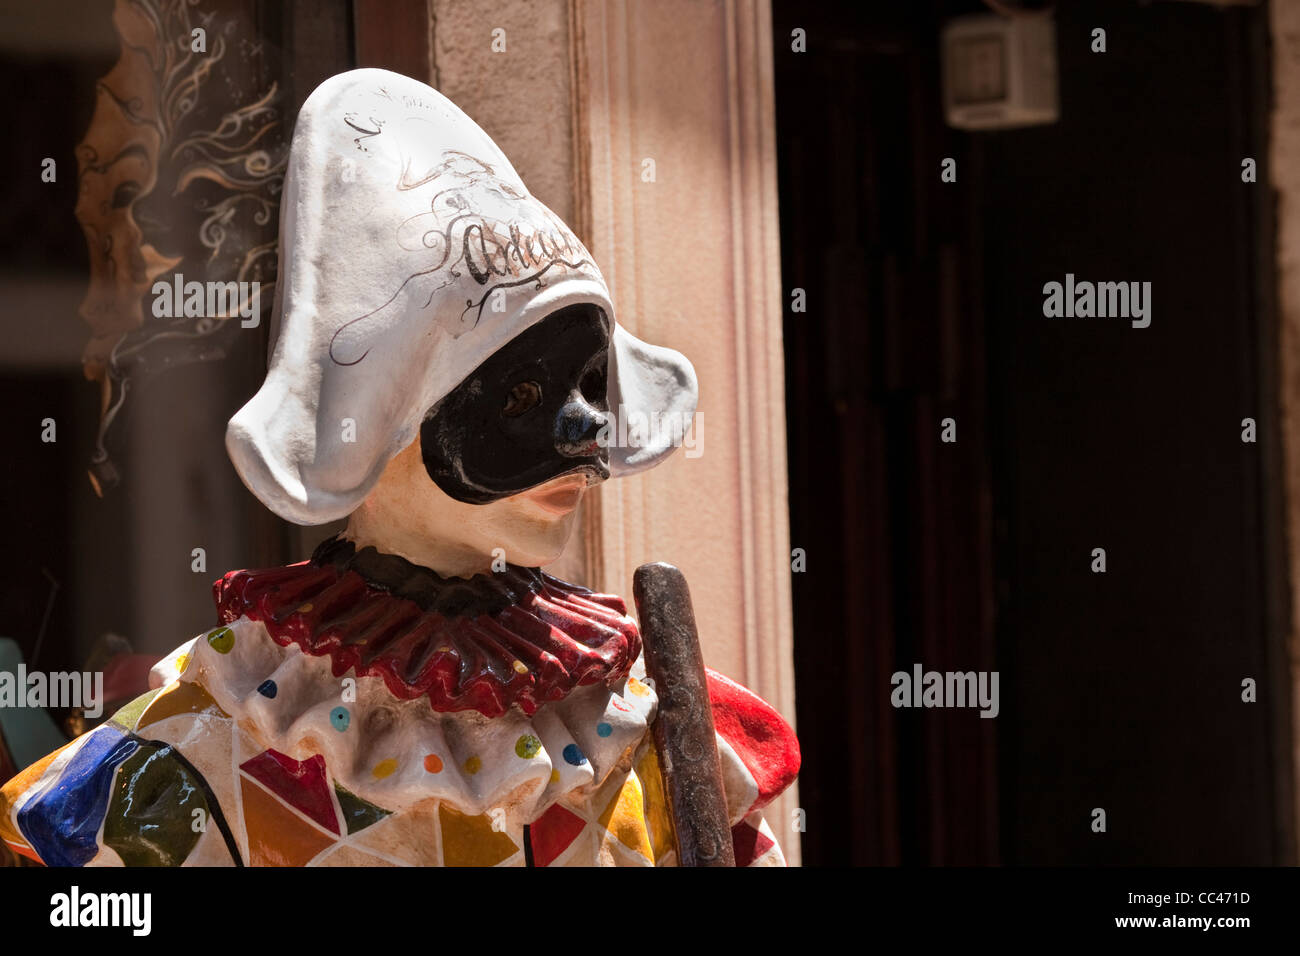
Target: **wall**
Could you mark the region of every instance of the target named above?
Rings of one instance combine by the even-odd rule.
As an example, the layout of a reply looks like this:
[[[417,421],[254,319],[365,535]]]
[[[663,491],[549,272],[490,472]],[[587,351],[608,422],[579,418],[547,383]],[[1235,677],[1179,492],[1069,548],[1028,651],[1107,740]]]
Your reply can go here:
[[[1277,373],[1280,377],[1281,433],[1283,440],[1284,498],[1286,505],[1286,557],[1290,572],[1290,615],[1287,624],[1287,658],[1279,663],[1290,677],[1293,702],[1300,699],[1300,602],[1294,598],[1300,591],[1300,5],[1276,1],[1270,5],[1273,83],[1273,105],[1270,153],[1265,171],[1276,196],[1276,238],[1278,342]],[[1292,706],[1292,734],[1291,765],[1300,771],[1300,712]],[[1300,786],[1291,791],[1293,801]]]
[[[432,72],[438,86],[497,140],[535,194],[569,222],[588,245],[610,284],[619,322],[641,338],[678,349],[694,362],[702,386],[698,422],[703,454],[689,459],[682,451],[652,472],[608,483],[587,506],[583,530],[558,570],[630,598],[632,572],[640,563],[663,560],[681,566],[690,583],[707,664],[747,684],[794,722],[779,255],[777,235],[770,22],[766,1],[495,0],[471,5],[433,0]],[[793,863],[798,861],[798,842],[788,822],[798,797],[793,791],[768,813]],[[506,52],[492,53],[492,30],[505,29]],[[642,178],[647,157],[656,161],[654,182]]]

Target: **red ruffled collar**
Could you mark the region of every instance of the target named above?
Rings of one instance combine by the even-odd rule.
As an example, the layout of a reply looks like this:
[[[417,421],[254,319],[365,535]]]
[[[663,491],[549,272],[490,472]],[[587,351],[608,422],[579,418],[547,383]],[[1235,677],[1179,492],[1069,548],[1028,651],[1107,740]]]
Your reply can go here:
[[[621,598],[567,584],[537,569],[508,566],[507,571],[466,579],[445,579],[430,570],[368,547],[357,553],[351,543],[337,538],[323,544],[310,561],[278,568],[229,572],[213,586],[220,621],[227,624],[243,616],[261,622],[279,645],[295,644],[306,654],[331,657],[334,675],[380,676],[395,697],[406,700],[426,695],[436,712],[474,710],[488,718],[501,716],[514,703],[531,717],[542,704],[563,699],[575,688],[603,681],[610,686],[624,679],[642,649],[640,635]]]

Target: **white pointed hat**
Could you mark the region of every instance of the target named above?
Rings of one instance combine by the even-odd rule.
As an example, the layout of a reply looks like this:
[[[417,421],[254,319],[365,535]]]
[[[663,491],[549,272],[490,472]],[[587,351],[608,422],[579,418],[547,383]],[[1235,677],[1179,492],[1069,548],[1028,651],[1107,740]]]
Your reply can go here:
[[[483,130],[439,92],[416,80],[384,70],[358,69],[328,78],[303,104],[292,139],[281,209],[279,281],[272,317],[270,365],[262,388],[229,422],[225,443],[243,482],[273,511],[295,524],[320,524],[345,516],[364,499],[391,458],[415,440],[426,412],[494,352],[530,326],[563,307],[589,303],[602,309],[612,325],[607,394],[611,411],[634,419],[689,421],[697,403],[697,381],[690,361],[675,351],[643,343],[617,324],[606,283],[589,252],[558,217],[529,194],[512,165]],[[609,446],[611,477],[649,469],[671,453],[683,429],[654,429],[633,447]]]

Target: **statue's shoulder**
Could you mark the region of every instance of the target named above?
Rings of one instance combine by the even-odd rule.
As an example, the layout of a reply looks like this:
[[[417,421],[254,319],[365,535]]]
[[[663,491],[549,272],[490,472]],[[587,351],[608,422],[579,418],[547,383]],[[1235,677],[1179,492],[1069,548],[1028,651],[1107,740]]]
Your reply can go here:
[[[785,791],[797,776],[801,761],[799,745],[794,731],[777,710],[751,690],[710,668],[705,668],[715,729],[718,735],[733,751],[753,780],[758,795],[748,812],[760,809]]]

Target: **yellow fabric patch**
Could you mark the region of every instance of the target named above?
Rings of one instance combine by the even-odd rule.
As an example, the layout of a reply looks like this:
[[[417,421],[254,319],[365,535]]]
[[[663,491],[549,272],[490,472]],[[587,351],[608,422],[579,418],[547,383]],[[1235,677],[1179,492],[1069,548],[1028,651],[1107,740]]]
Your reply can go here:
[[[636,765],[635,772],[642,785],[645,805],[645,817],[656,864],[668,853],[675,849],[675,835],[656,751],[651,745]]]
[[[646,825],[642,787],[636,775],[629,773],[621,788],[597,820],[625,846],[650,860],[654,859]]]
[[[491,818],[486,814],[470,817],[444,804],[439,809],[443,847],[443,866],[495,866],[518,852],[518,847],[508,834],[493,830]]]
[[[230,715],[225,712],[203,686],[197,683],[175,681],[162,690],[146,708],[133,729],[141,729],[172,716],[189,713],[210,715],[230,719]]]
[[[134,730],[137,722],[143,712],[158,695],[161,690],[153,689],[139,696],[121,708],[110,717],[110,722],[127,730]]]

